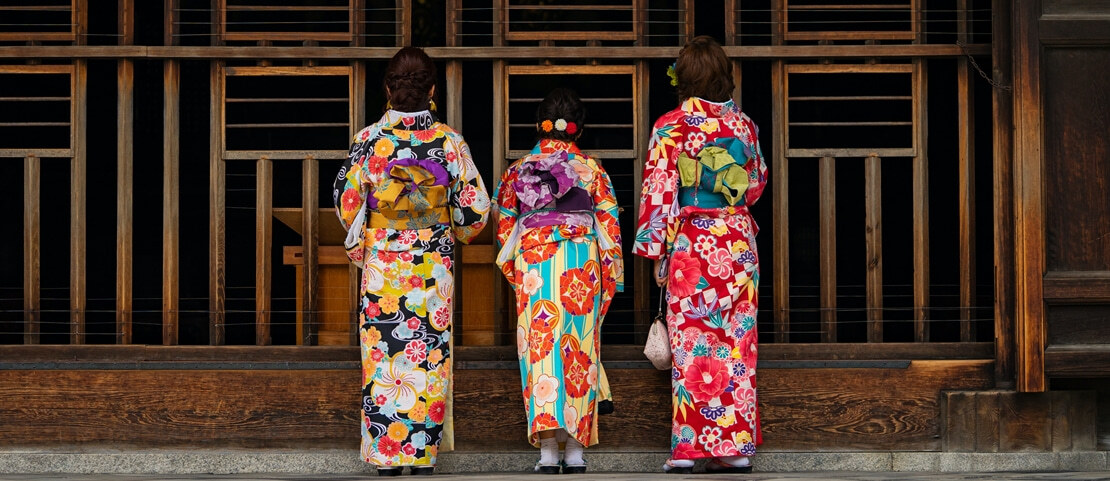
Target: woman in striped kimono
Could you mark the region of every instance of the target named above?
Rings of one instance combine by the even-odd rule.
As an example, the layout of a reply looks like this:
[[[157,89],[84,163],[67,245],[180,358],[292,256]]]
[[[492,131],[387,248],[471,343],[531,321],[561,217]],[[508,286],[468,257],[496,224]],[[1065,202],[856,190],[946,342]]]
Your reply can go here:
[[[350,259],[362,268],[359,331],[361,342],[362,374],[361,454],[364,460],[377,466],[379,475],[396,475],[409,465],[413,474],[432,474],[444,427],[451,376],[450,342],[452,319],[453,268],[452,259],[455,242],[469,242],[486,224],[490,201],[465,141],[457,132],[436,119],[433,99],[436,67],[420,48],[402,48],[389,63],[383,84],[390,103],[381,119],[355,135],[348,160],[335,181],[334,199],[340,219],[348,232],[346,247]]]
[[[529,427],[529,441],[542,449],[535,471],[549,474],[586,472],[583,448],[597,443],[597,404],[607,389],[600,363],[600,324],[615,293],[623,289],[623,269],[617,204],[609,176],[595,160],[582,154],[574,142],[582,133],[585,110],[576,93],[566,89],[557,89],[548,94],[537,109],[536,124],[539,140],[530,154],[511,165],[501,177],[496,196],[500,214],[497,239],[500,251],[496,262],[515,289],[518,320],[517,341],[523,393]],[[564,461],[559,460],[558,441],[567,437]]]

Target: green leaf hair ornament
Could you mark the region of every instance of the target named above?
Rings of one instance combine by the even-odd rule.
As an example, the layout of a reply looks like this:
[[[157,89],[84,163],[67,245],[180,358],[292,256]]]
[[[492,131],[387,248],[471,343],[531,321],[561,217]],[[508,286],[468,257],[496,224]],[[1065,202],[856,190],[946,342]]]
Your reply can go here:
[[[676,70],[675,70],[677,62],[670,64],[667,70],[667,74],[670,78],[670,86],[677,86],[678,83],[677,78]]]

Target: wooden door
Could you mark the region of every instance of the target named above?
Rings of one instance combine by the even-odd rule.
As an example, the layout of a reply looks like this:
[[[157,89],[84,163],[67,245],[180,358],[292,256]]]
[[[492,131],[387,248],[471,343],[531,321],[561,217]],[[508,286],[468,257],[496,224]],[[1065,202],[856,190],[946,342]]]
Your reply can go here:
[[[1110,3],[1093,0],[1020,0],[1013,3],[1014,79],[1014,165],[1017,328],[1017,386],[1020,391],[1044,391],[1049,377],[1110,376],[1110,245],[1110,90],[1106,79],[1110,77]]]

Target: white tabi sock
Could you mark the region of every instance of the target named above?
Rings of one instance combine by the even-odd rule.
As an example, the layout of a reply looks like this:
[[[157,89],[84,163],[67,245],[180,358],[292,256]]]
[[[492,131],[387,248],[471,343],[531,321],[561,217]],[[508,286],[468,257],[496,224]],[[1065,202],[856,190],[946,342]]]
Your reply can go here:
[[[746,456],[729,456],[718,458],[722,461],[734,467],[745,467],[751,465],[749,458]]]
[[[566,443],[564,458],[566,465],[571,466],[581,466],[586,464],[583,458],[584,446],[572,437],[567,440]]]
[[[555,437],[540,438],[540,450],[541,452],[540,465],[547,466],[559,465],[559,453],[558,442]]]

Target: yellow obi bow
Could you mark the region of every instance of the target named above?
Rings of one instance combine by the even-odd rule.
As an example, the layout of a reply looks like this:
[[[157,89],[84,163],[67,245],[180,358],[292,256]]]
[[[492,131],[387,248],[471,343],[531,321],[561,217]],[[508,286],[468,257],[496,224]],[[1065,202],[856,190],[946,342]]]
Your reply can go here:
[[[370,207],[376,212],[371,217],[383,217],[390,220],[402,220],[406,218],[414,218],[429,217],[443,221],[449,220],[446,205],[448,174],[443,166],[433,160],[397,159],[389,164],[389,176],[382,181],[373,193],[374,201]]]
[[[685,152],[681,153],[677,161],[681,187],[696,187],[702,180],[705,173],[713,174],[712,181],[712,192],[721,194],[731,206],[742,203],[744,194],[749,184],[748,173],[742,166],[742,162],[738,162],[726,149],[716,146],[709,146],[702,149],[698,154],[696,160],[689,157]]]

